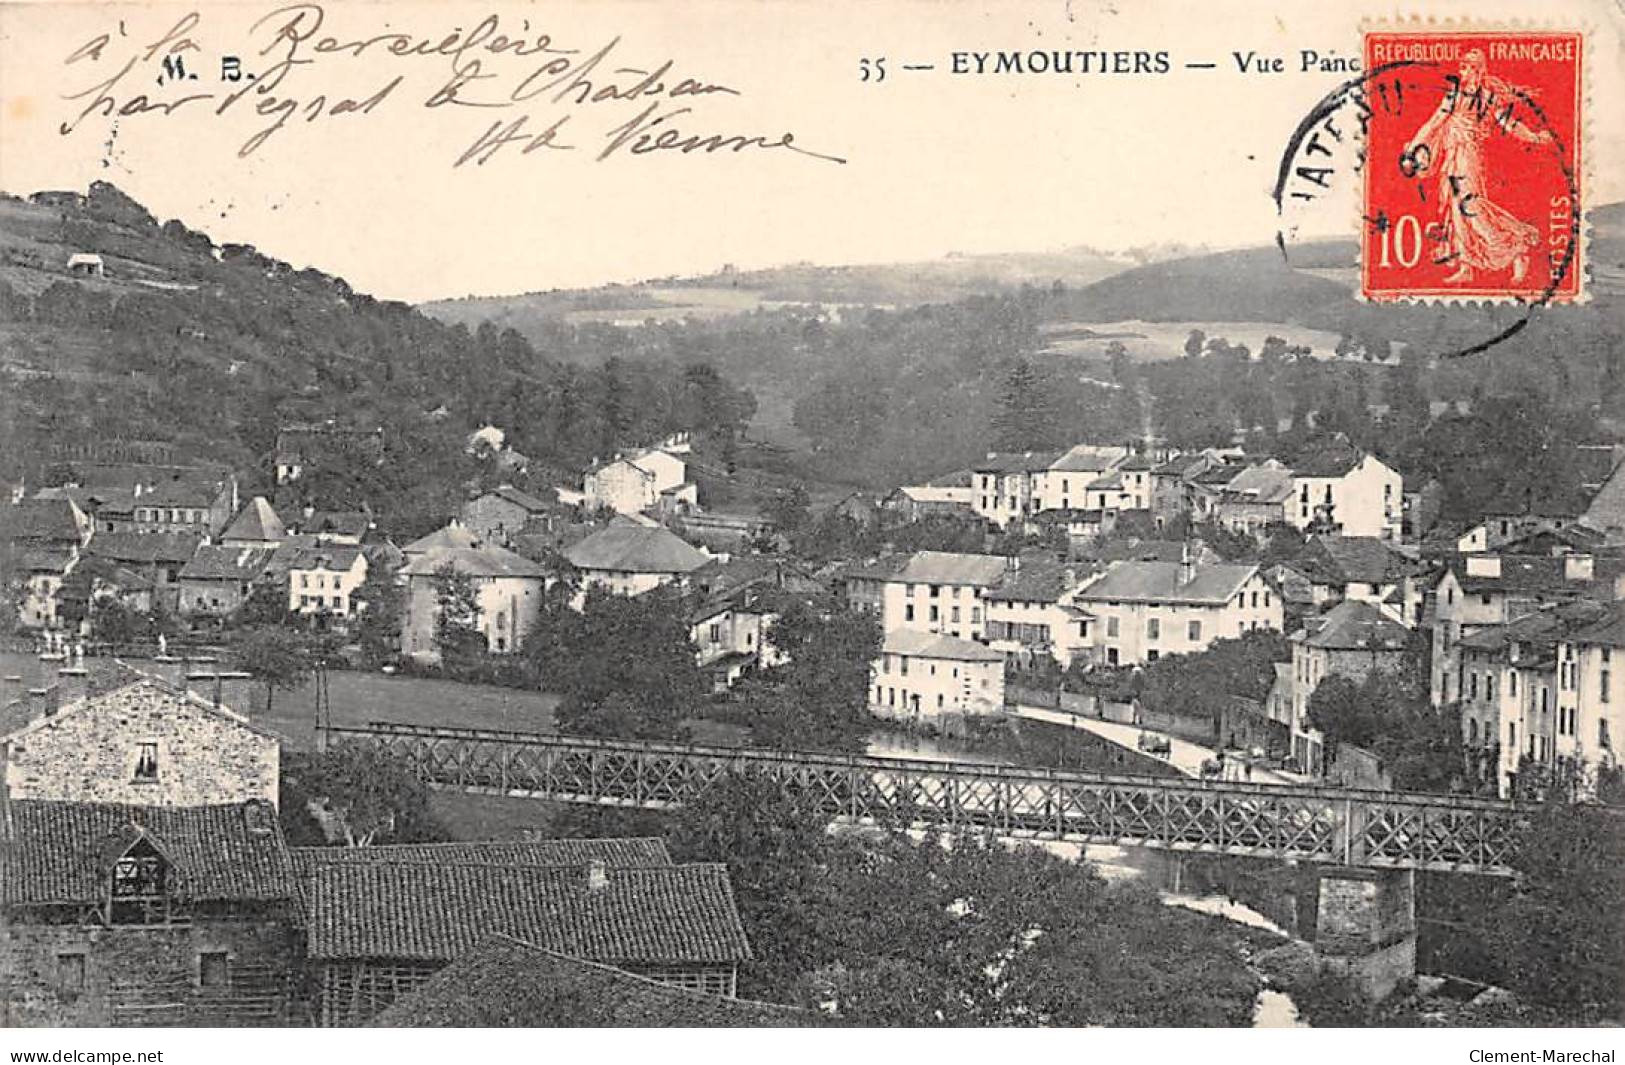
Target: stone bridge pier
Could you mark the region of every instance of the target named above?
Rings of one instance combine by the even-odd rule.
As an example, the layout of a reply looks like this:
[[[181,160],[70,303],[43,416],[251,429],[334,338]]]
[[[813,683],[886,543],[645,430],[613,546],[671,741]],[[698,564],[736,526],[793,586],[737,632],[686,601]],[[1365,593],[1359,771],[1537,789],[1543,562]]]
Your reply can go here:
[[[1373,998],[1385,997],[1400,982],[1416,975],[1416,936],[1415,871],[1335,867],[1322,870],[1319,881],[1314,946],[1317,956],[1328,969],[1354,977]]]

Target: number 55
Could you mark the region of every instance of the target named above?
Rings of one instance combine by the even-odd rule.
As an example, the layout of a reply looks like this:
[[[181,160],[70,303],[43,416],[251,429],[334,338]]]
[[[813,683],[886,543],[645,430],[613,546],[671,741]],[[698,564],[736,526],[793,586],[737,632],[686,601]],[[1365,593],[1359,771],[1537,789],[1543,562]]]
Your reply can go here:
[[[871,59],[867,58],[860,59],[861,82],[867,82],[873,81],[878,82],[885,80],[886,74],[884,57]]]

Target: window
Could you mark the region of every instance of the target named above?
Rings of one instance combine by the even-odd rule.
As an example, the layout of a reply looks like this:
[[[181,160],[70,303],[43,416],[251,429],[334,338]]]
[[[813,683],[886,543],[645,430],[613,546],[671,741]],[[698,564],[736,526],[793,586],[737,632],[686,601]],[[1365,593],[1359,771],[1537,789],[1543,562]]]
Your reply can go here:
[[[1201,637],[1201,622],[1198,620],[1192,620],[1188,622],[1188,639],[1193,642],[1200,641]]]
[[[1152,618],[1147,620],[1147,635],[1149,640],[1157,640],[1160,635],[1160,620],[1156,618]]]
[[[960,608],[957,604],[951,607],[950,616],[950,621],[956,624],[960,622]]]
[[[57,954],[57,984],[60,991],[72,994],[80,992],[84,989],[86,977],[86,954],[78,952],[69,952]]]
[[[971,612],[971,624],[979,624],[981,620],[981,611],[980,607],[973,606]]]
[[[909,673],[908,665],[909,661],[907,655],[899,656],[899,674],[906,677]]]
[[[915,594],[915,588],[913,584],[905,584],[905,597],[912,598]]]
[[[1251,594],[1251,607],[1256,609],[1259,605],[1259,592],[1255,590]]]
[[[915,619],[914,604],[905,604],[905,620],[910,622]]]
[[[199,953],[199,986],[207,988],[217,988],[226,987],[229,982],[229,963],[228,954],[223,951],[207,951]]]
[[[1611,749],[1609,729],[1607,720],[1599,720],[1598,725],[1598,743],[1600,748],[1605,749]]]
[[[1600,700],[1605,703],[1610,702],[1610,685],[1611,673],[1609,669],[1605,668],[1600,671],[1600,686],[1599,688]]]
[[[1115,638],[1119,635],[1119,619],[1114,616],[1107,619],[1107,636]]]
[[[940,611],[938,605],[932,604],[929,608],[929,621],[936,624],[940,619]]]
[[[929,593],[930,597],[935,598],[939,597],[941,590],[941,586],[933,584],[929,588]]]
[[[159,778],[158,745],[156,741],[139,743],[133,778],[135,782],[156,782]]]

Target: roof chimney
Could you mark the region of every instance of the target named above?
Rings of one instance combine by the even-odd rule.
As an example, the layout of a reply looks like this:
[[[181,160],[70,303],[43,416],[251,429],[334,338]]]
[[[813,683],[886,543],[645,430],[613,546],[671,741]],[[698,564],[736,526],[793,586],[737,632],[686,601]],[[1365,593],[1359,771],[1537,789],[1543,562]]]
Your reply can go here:
[[[590,892],[600,892],[608,887],[607,865],[603,859],[596,858],[589,860],[587,867],[587,887]]]
[[[1195,564],[1193,560],[1189,542],[1187,541],[1182,543],[1179,577],[1179,584],[1183,586],[1193,582],[1195,575]]]

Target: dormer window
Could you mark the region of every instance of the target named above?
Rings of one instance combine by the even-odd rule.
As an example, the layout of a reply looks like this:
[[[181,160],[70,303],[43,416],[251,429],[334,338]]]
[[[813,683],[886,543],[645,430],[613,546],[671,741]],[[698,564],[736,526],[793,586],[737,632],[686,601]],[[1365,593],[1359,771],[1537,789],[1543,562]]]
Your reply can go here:
[[[133,780],[139,783],[157,783],[159,776],[158,745],[156,741],[141,743],[138,748]]]
[[[115,862],[112,871],[107,919],[112,925],[144,925],[167,924],[186,919],[173,908],[170,891],[171,871],[169,861],[147,837],[143,836],[135,841]]]

